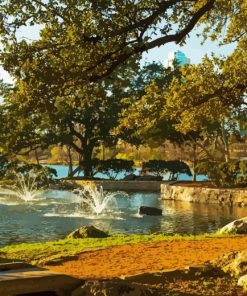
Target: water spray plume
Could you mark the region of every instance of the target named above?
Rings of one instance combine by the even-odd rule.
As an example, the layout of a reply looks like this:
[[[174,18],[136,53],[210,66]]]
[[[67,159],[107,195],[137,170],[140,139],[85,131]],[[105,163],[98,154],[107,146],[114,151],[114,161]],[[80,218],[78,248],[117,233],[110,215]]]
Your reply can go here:
[[[44,192],[44,188],[38,188],[37,179],[39,175],[40,174],[37,174],[32,171],[28,172],[30,173],[23,175],[25,174],[18,173],[17,176],[17,181],[15,185],[2,187],[0,189],[0,195],[6,195],[18,197],[26,202],[31,201],[35,199]]]
[[[90,211],[98,215],[104,212],[107,208],[108,204],[114,200],[116,196],[121,195],[121,196],[125,195],[126,197],[127,193],[119,192],[108,192],[104,191],[102,186],[99,187],[87,185],[82,188],[83,189],[78,189],[73,192],[79,195],[82,206],[86,205],[89,207]]]

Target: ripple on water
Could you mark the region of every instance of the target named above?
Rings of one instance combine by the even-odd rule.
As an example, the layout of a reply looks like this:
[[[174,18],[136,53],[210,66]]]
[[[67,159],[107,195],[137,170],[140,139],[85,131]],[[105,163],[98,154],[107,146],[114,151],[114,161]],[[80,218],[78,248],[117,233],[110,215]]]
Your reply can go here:
[[[87,207],[80,207],[71,196],[71,192],[61,192],[53,191],[44,193],[38,200],[27,202],[5,196],[0,196],[0,230],[1,236],[0,245],[2,246],[11,243],[32,242],[57,239],[81,226],[92,224],[100,228],[110,229],[114,233],[150,233],[161,232],[167,234],[179,233],[182,234],[186,233],[195,234],[209,232],[213,232],[224,225],[233,220],[246,216],[246,208],[232,207],[232,208],[215,205],[195,204],[179,202],[159,201],[159,194],[131,193],[128,198],[116,197],[116,204],[110,204],[102,214],[96,215],[87,212]],[[141,205],[157,207],[162,208],[164,216],[160,217],[143,216],[139,215],[138,210]]]

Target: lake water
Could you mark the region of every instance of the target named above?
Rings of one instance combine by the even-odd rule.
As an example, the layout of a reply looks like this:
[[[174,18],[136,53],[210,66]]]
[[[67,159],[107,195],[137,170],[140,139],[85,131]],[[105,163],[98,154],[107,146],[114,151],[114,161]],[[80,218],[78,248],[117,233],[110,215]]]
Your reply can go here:
[[[43,165],[48,167],[53,168],[57,171],[57,177],[55,178],[66,178],[68,175],[68,166],[64,165]],[[192,180],[192,177],[187,175],[188,174],[179,174],[178,179],[180,181],[185,180],[183,181],[188,181]],[[97,178],[101,178],[108,179],[108,176],[104,175],[106,174],[99,173],[94,176]],[[202,181],[207,179],[208,178],[204,175],[198,175],[197,177],[197,181]],[[140,173],[140,169],[142,168],[136,168],[133,173],[137,175],[141,174]],[[124,173],[119,173],[119,174],[117,177],[118,180],[124,178]],[[168,174],[166,175],[164,175],[164,180],[167,180],[169,176]],[[79,175],[75,175],[78,176],[83,176],[83,175],[82,171]],[[72,167],[75,168],[76,168],[76,166]]]
[[[0,229],[1,237],[0,244],[1,246],[26,242],[38,242],[63,238],[70,232],[83,225],[93,225],[101,229],[117,233],[151,233],[162,232],[166,234],[195,234],[208,232],[210,233],[214,231],[235,219],[246,216],[246,209],[244,208],[181,202],[163,201],[159,201],[159,194],[145,193],[131,193],[128,197],[120,196],[116,198],[116,202],[111,204],[105,213],[99,216],[88,213],[80,204],[80,198],[71,192],[65,191],[49,191],[42,194],[38,200],[27,202],[22,201],[17,198],[6,196],[0,196]],[[141,217],[137,214],[138,210],[141,205],[160,207],[163,211],[163,216],[145,216]]]

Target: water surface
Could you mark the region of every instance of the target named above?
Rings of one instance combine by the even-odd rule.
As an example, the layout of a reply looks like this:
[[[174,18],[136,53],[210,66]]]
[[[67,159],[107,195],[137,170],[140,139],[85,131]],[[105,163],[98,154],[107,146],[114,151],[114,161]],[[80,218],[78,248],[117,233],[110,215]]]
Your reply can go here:
[[[70,192],[64,191],[50,191],[43,194],[40,199],[32,202],[27,202],[21,201],[15,198],[4,196],[0,197],[0,246],[26,242],[37,242],[64,238],[68,233],[81,226],[91,224],[101,229],[115,233],[151,233],[162,232],[166,234],[196,234],[214,231],[235,219],[246,216],[246,208],[199,204],[183,202],[165,201],[159,201],[159,194],[145,193],[131,193],[128,198],[119,196],[109,207],[106,213],[101,216],[91,214],[82,209],[78,197]],[[141,217],[137,214],[138,210],[141,205],[160,207],[163,211],[163,217],[157,217],[145,216]]]
[[[57,177],[55,178],[66,178],[68,175],[68,166],[64,165],[44,165],[42,166],[47,166],[51,168],[54,168],[57,172]],[[187,181],[191,181],[192,179],[192,177],[187,175],[188,174],[179,174],[178,176],[178,180],[180,181],[182,180]],[[95,176],[97,178],[101,178],[106,179],[110,178],[106,175],[101,173],[97,173]],[[208,178],[204,175],[198,175],[197,177],[197,181],[202,181],[207,179]],[[121,172],[122,173],[119,173],[116,179],[119,180],[119,179],[123,179],[125,176],[125,174]],[[136,168],[133,172],[134,174],[139,175],[140,175],[140,172],[141,168]],[[164,180],[168,180],[169,176],[169,174],[165,174],[163,177]],[[83,176],[83,172],[79,172],[81,173],[75,175],[75,177],[79,176]],[[77,166],[73,166],[74,170],[76,167]]]

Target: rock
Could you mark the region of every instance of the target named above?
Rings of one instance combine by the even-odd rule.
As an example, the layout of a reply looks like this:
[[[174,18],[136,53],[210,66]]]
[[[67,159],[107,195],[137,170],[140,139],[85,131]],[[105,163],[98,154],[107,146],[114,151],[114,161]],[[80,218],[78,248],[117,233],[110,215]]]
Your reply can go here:
[[[49,183],[49,188],[55,190],[73,190],[77,188],[78,188],[78,186],[75,182],[68,180],[53,180],[53,181],[50,185]]]
[[[164,295],[163,291],[156,288],[150,288],[143,285],[137,285],[123,280],[113,279],[115,280],[95,281],[89,281],[84,285],[72,291],[71,296],[146,296],[159,296]]]
[[[163,177],[159,176],[147,175],[143,175],[145,176],[139,176],[135,179],[138,181],[162,181],[163,179]]]
[[[243,276],[241,276],[238,280],[238,284],[237,282],[238,286],[241,286],[245,289],[243,290],[247,290],[247,274]]]
[[[224,272],[231,274],[233,276],[238,277],[247,274],[247,249],[239,252],[232,252],[224,255],[217,259],[211,262],[215,265],[214,266],[221,268]]]
[[[162,210],[154,207],[141,206],[139,210],[139,214],[142,215],[158,216],[162,216]]]
[[[126,176],[122,179],[125,181],[131,181],[136,179],[138,177],[134,174],[130,174]]]
[[[220,233],[239,234],[247,234],[247,217],[246,217],[234,221],[228,224],[219,230]]]
[[[105,238],[109,236],[107,233],[98,229],[93,226],[84,226],[77,229],[68,235],[67,238],[72,238],[76,239],[83,238]]]

